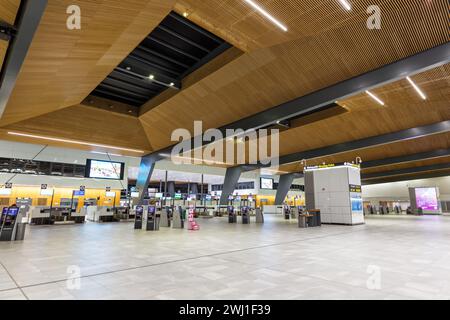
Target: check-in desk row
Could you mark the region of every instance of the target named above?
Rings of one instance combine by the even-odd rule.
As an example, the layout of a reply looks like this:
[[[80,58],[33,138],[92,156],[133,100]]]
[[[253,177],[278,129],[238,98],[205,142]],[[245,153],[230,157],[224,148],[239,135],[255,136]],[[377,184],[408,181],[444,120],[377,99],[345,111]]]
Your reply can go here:
[[[55,208],[37,206],[30,207],[27,215],[29,223],[38,225],[47,224],[52,224],[60,222],[66,222],[83,223],[85,220],[85,214],[82,212],[78,213],[66,207],[53,207]]]

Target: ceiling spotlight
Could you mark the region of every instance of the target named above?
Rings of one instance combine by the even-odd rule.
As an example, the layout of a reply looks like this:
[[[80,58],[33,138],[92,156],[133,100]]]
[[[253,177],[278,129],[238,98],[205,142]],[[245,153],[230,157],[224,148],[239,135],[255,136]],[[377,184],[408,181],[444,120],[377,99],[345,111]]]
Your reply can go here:
[[[174,86],[174,83],[172,82],[171,81],[170,86]]]
[[[277,26],[285,32],[289,31],[288,30],[286,26],[285,26],[271,15],[265,10],[260,6],[257,4],[252,0],[243,0],[247,3],[260,13],[266,18]]]
[[[428,99],[427,98],[426,96],[422,91],[413,81],[410,77],[408,77],[406,78],[413,87],[421,97],[424,100]]]
[[[366,91],[367,94],[373,99],[381,105],[384,106],[385,104],[384,102],[372,93],[370,91]]]
[[[149,79],[153,79],[152,80],[154,79],[154,75],[149,75]]]
[[[188,12],[184,12],[183,15],[186,19],[189,15],[189,13]]]
[[[344,8],[348,11],[352,10],[351,9],[351,7],[350,3],[346,0],[339,0],[339,1]]]
[[[130,71],[132,69],[130,68],[132,67],[128,66],[127,65],[126,70]]]

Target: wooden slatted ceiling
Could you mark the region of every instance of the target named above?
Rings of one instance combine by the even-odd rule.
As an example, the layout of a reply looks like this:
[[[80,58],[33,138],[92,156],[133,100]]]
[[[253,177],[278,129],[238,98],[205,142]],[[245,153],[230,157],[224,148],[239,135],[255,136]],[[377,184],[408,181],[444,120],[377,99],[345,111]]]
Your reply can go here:
[[[132,153],[120,151],[102,150],[100,148],[84,147],[80,145],[61,143],[56,143],[45,140],[15,137],[7,134],[8,131],[32,134],[49,137],[60,138],[120,147],[131,149],[135,149],[142,150],[148,153],[152,151],[139,120],[135,117],[111,112],[89,106],[77,105],[30,119],[1,128],[0,135],[0,139],[44,144],[48,143],[54,145],[71,148],[76,148],[92,150],[107,151],[114,153],[125,154],[136,156],[142,156],[143,154]]]
[[[450,163],[450,156],[446,156],[448,157],[442,157],[433,159],[429,159],[420,161],[389,166],[389,168],[383,167],[374,168],[362,170],[364,174],[374,173],[385,172],[395,170],[410,168],[414,168],[432,165]]]
[[[0,0],[0,19],[6,22],[11,25],[14,25],[19,6],[20,6],[20,0]]]
[[[429,98],[423,101],[410,84],[404,79],[371,91],[387,103],[384,107],[380,105],[366,94],[360,94],[337,103],[346,108],[349,112],[280,132],[279,137],[279,151],[281,156],[293,153],[319,148],[336,144],[384,134],[443,121],[450,119],[450,64],[411,77]],[[448,135],[431,137],[425,144],[419,139],[411,141],[407,149],[403,149],[401,154],[419,153],[422,146],[432,145],[433,139],[445,139],[439,143],[446,145],[449,139]],[[336,161],[336,157],[327,157],[323,159],[318,159],[319,163],[324,162],[329,163],[350,161],[358,156],[371,159],[374,155],[365,156],[364,151],[358,151],[351,157]],[[379,151],[384,155],[378,158],[385,158],[390,154],[383,154],[385,147],[381,147]],[[245,148],[248,153],[250,148],[247,143]]]
[[[390,158],[442,149],[446,149],[450,148],[450,132],[447,132],[410,140],[402,141],[386,145],[373,147],[334,155],[307,160],[307,165],[318,165],[324,163],[329,164],[336,163],[351,162],[356,160],[356,157],[361,157],[363,162]],[[279,167],[280,171],[285,172],[303,172],[303,166],[299,163],[284,165]],[[385,171],[390,169],[391,165],[379,167]]]
[[[154,28],[170,11],[175,1],[170,0],[110,0],[106,1],[72,0],[50,0],[21,71],[16,85],[4,114],[0,121],[0,126],[30,118],[80,103]],[[78,4],[82,10],[81,14],[82,20],[81,30],[67,30],[66,25],[67,16],[66,11],[68,5]]]
[[[20,0],[0,0],[0,20],[4,21],[11,25],[14,25],[16,17],[17,12],[20,4]],[[8,46],[8,42],[3,40],[0,40],[0,69],[2,67]]]
[[[219,127],[293,99],[430,48],[449,41],[448,26],[447,1],[443,0],[429,2],[411,1],[411,5],[405,6],[403,1],[382,1],[387,9],[383,13],[383,28],[379,30],[368,30],[365,24],[358,20],[346,20],[331,30],[324,26],[314,36],[302,37],[273,46],[252,51],[238,58],[226,66],[157,106],[140,117],[145,130],[155,150],[171,145],[170,134],[176,128],[192,129],[194,120],[203,120],[205,128]],[[192,10],[198,7],[208,6],[207,2],[191,3]],[[232,6],[235,1],[228,1],[227,5]],[[278,1],[280,7],[287,2]],[[214,7],[219,12],[223,12],[220,7]],[[316,12],[318,20],[321,12]],[[215,25],[220,26],[219,21]],[[202,27],[208,28],[206,24]]]

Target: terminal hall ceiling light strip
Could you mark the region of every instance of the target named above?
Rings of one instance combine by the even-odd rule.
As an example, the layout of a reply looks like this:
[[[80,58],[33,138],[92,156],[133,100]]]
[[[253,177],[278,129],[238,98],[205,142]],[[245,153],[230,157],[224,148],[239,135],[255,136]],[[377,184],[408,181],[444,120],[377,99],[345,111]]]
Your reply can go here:
[[[339,1],[344,8],[348,11],[352,10],[351,9],[351,7],[350,3],[346,0],[339,0]]]
[[[376,101],[383,106],[386,104],[380,99],[372,93],[370,91],[366,91],[367,94]]]
[[[408,80],[408,81],[413,87],[421,97],[424,100],[428,99],[427,98],[425,94],[423,92],[413,81],[410,77],[405,78]]]
[[[288,31],[287,27],[280,22],[265,10],[259,5],[252,0],[243,0],[247,3],[260,13],[266,18],[274,24],[285,32],[287,32]]]
[[[107,145],[91,143],[81,141],[64,139],[35,135],[23,133],[15,132],[8,132],[9,135],[19,136],[52,141],[68,143],[73,144],[85,145],[89,146],[105,148],[132,152],[139,153],[145,153],[145,151],[141,150],[133,149],[118,147]]]

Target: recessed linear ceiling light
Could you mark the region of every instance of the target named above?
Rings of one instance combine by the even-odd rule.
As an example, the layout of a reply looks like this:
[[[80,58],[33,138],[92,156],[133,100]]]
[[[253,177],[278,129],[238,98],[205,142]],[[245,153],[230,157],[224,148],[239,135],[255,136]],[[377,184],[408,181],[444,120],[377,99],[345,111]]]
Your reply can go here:
[[[376,101],[381,105],[384,106],[385,104],[384,102],[372,93],[370,91],[366,91],[366,92],[370,97]]]
[[[346,0],[339,0],[339,1],[344,8],[348,11],[352,10],[351,9],[351,7],[350,3]]]
[[[32,138],[60,142],[64,142],[66,143],[84,145],[96,147],[126,151],[138,153],[145,153],[145,151],[141,150],[133,149],[118,147],[107,145],[91,143],[83,142],[84,141],[71,140],[42,136],[23,133],[13,132],[8,132],[9,135],[19,136]]]
[[[289,31],[288,30],[286,26],[285,26],[271,15],[265,10],[260,6],[257,4],[252,0],[243,0],[250,5],[259,12],[265,17],[281,29],[285,32]]]
[[[413,87],[421,97],[424,100],[428,99],[427,98],[426,96],[422,91],[413,81],[410,77],[408,77],[406,78]]]

